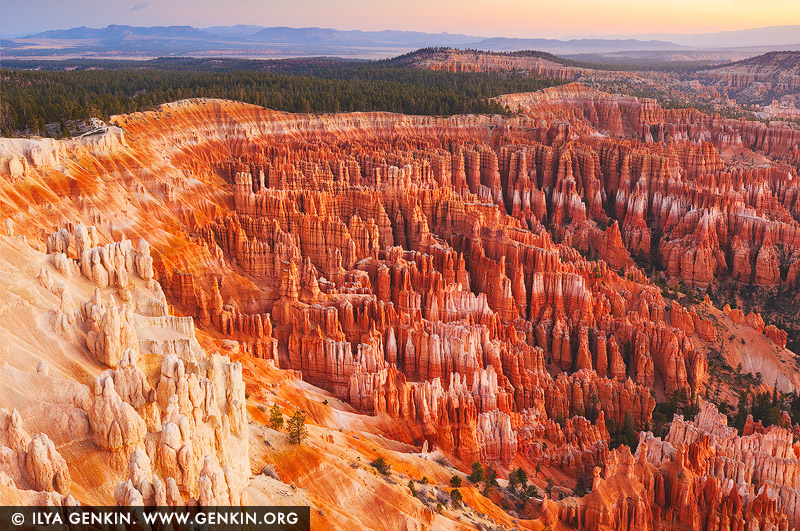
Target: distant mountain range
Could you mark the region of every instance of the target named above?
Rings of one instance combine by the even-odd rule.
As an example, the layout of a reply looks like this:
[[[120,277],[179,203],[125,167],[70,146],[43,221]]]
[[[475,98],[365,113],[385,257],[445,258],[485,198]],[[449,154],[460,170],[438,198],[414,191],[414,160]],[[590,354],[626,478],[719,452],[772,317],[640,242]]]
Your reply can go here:
[[[693,48],[706,49],[726,48],[787,47],[793,50],[797,50],[800,43],[800,25],[787,25],[739,30],[691,34],[653,34],[635,35],[630,37],[641,40],[655,39],[667,41]],[[599,39],[612,38],[619,38],[616,36],[603,36]]]
[[[199,39],[209,43],[219,43],[244,42],[289,45],[368,46],[425,45],[432,46],[449,46],[475,42],[482,38],[465,35],[439,34],[399,31],[346,31],[324,28],[315,28],[265,27],[248,25],[220,26],[199,29],[191,26],[171,26],[137,27],[122,25],[111,25],[104,28],[89,28],[84,26],[65,30],[54,30],[25,36],[20,39],[63,39],[67,40],[86,39],[118,40],[129,39],[167,38],[182,39]]]
[[[3,57],[114,57],[201,56],[282,57],[324,55],[358,58],[388,57],[423,47],[447,47],[493,51],[515,51],[533,49],[561,55],[642,51],[678,51],[696,48],[719,48],[753,46],[790,46],[793,39],[800,43],[800,25],[695,35],[669,35],[656,38],[586,38],[567,40],[531,38],[479,37],[461,34],[413,32],[409,31],[347,31],[325,28],[266,27],[251,25],[221,26],[198,28],[190,26],[166,26],[138,27],[123,25],[110,25],[103,28],[80,27],[63,30],[53,30],[15,38],[0,40],[0,49]],[[798,45],[788,49],[800,49]]]
[[[607,52],[669,50],[681,50],[687,47],[670,42],[659,40],[616,39],[578,39],[566,40],[535,38],[530,39],[497,37],[484,39],[464,47],[497,52],[528,50],[537,50],[555,54],[603,53]]]

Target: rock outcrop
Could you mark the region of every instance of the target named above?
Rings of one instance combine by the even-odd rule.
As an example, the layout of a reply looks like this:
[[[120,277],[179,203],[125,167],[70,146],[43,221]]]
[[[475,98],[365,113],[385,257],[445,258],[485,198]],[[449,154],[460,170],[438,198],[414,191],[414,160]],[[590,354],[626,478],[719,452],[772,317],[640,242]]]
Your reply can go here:
[[[32,437],[25,431],[21,417],[17,410],[10,411],[0,408],[0,477],[10,482],[11,487],[21,489],[28,487],[33,490],[56,493],[64,496],[57,496],[51,499],[60,503],[74,503],[63,497],[69,494],[71,482],[68,466],[65,460],[56,448],[52,440],[45,434],[39,433]]]
[[[109,373],[102,373],[95,381],[93,405],[89,413],[90,422],[96,444],[102,448],[114,451],[123,451],[140,443],[145,437],[147,430],[145,421],[130,404],[123,402],[114,387],[114,379]]]

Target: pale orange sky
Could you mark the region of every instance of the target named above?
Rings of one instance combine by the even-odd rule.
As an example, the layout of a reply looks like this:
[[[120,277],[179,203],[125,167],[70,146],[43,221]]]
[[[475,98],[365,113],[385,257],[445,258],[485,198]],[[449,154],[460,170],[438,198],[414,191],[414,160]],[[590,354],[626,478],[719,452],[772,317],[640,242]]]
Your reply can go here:
[[[564,37],[594,35],[630,35],[646,33],[691,33],[781,25],[800,24],[800,0],[615,0],[603,1],[581,0],[563,1],[495,0],[169,0],[26,0],[4,2],[0,34],[9,35],[84,25],[97,27],[109,24],[150,25],[192,25],[198,27],[239,24],[304,27],[313,26],[343,29],[383,30],[388,29],[459,33],[484,36],[529,37]]]

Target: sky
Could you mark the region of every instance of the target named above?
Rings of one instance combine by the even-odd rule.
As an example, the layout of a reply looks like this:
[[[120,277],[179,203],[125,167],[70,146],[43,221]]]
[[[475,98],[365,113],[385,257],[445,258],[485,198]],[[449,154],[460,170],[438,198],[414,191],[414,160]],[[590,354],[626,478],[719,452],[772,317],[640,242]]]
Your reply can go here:
[[[110,24],[124,24],[136,26],[169,25],[191,25],[197,27],[242,24],[301,27],[313,26],[346,30],[414,30],[435,33],[445,32],[484,36],[565,38],[578,36],[651,34],[658,33],[697,33],[780,25],[800,24],[800,0],[547,0],[270,0],[3,0],[0,21],[0,36],[18,36],[51,29],[65,29],[78,26],[101,27]]]

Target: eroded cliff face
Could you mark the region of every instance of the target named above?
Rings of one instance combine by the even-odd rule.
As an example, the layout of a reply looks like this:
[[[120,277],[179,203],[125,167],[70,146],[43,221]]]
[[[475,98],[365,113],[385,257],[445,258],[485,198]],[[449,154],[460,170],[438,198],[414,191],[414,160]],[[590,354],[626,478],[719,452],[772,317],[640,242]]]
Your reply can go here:
[[[745,529],[796,529],[800,522],[798,515],[796,470],[800,462],[795,430],[787,419],[784,427],[775,426],[757,433],[739,435],[713,405],[705,403],[694,421],[687,422],[677,415],[666,438],[662,440],[642,431],[637,451],[632,456],[627,447],[613,453],[605,470],[595,469],[592,493],[581,499],[572,499],[561,505],[559,516],[564,523],[591,530],[620,529],[660,529],[676,526],[687,529],[722,530]],[[627,499],[618,498],[620,489],[627,493]]]
[[[534,75],[569,81],[574,81],[585,75],[597,73],[597,71],[582,68],[566,66],[545,57],[502,54],[495,54],[480,52],[474,52],[451,49],[446,49],[426,55],[422,53],[420,59],[416,61],[415,66],[435,70],[442,70],[452,72],[492,72],[523,71]],[[610,72],[605,74],[609,80],[621,72]]]
[[[351,415],[394,447],[442,452],[465,471],[473,460],[495,464],[503,474],[516,465],[570,482],[600,470],[606,479],[638,470],[624,450],[609,451],[609,431],[629,423],[638,431],[647,428],[657,399],[681,391],[690,396],[705,391],[708,345],[717,339],[717,326],[706,311],[667,301],[633,260],[643,256],[663,262],[669,281],[705,286],[721,275],[763,285],[787,283],[797,257],[796,187],[788,161],[797,154],[795,132],[659,108],[649,101],[615,97],[571,85],[541,94],[507,96],[523,112],[517,117],[414,117],[388,114],[290,115],[228,101],[194,100],[165,105],[152,112],[115,117],[114,141],[65,141],[41,155],[37,142],[1,141],[0,168],[5,179],[0,194],[5,242],[23,241],[47,253],[36,271],[55,333],[85,367],[68,402],[82,420],[84,443],[117,467],[112,495],[121,503],[243,503],[249,478],[247,432],[243,378],[257,401],[277,401],[274,380],[305,381],[328,393],[334,412],[314,406],[315,451],[323,456],[341,435],[323,435]],[[70,480],[51,440],[19,434],[18,413],[7,411],[5,447],[36,456],[27,477],[22,467],[3,470],[19,489],[52,484],[61,497]],[[601,517],[607,528],[624,529],[666,521],[644,484],[636,491],[646,511],[634,518]],[[534,528],[559,513],[566,524],[589,520],[569,498],[556,508],[543,501]],[[277,396],[304,409],[317,391],[289,382]],[[764,158],[763,168],[743,164],[720,154],[732,144]],[[762,322],[758,331],[783,347],[786,335]],[[614,501],[594,510],[620,515],[627,503]],[[327,503],[322,484],[308,484],[317,502]],[[612,490],[634,488],[609,479]],[[433,523],[449,517],[424,513]],[[263,423],[263,411],[249,411]]]
[[[543,119],[569,121],[571,137],[595,157],[587,171],[597,173],[602,210],[621,223],[622,242],[631,254],[647,256],[666,269],[667,278],[705,288],[716,278],[728,278],[761,286],[793,286],[797,281],[798,238],[797,159],[800,131],[712,117],[691,109],[664,110],[655,101],[612,95],[573,84],[529,94],[501,96],[498,100],[515,110]],[[578,192],[585,205],[592,205],[591,196]],[[632,139],[622,141],[604,136]],[[586,175],[584,163],[578,169]]]
[[[742,101],[771,103],[769,102],[786,97],[785,101],[795,100],[800,92],[800,53],[791,51],[773,52],[740,61],[727,65],[698,72],[697,76],[700,80],[725,94]]]
[[[0,420],[3,459],[0,471],[3,502],[67,504],[85,503],[134,505],[239,504],[247,502],[244,492],[250,477],[247,423],[241,365],[219,355],[206,353],[197,343],[191,318],[171,316],[162,289],[153,278],[149,248],[142,242],[135,251],[129,239],[98,247],[94,227],[76,226],[73,232],[57,232],[59,243],[48,255],[30,248],[22,236],[1,241],[4,315],[2,333],[5,340],[0,378],[3,398]],[[38,278],[27,281],[38,268]]]
[[[440,49],[421,50],[398,59],[398,63],[407,66],[453,72],[477,72],[519,75],[543,76],[566,82],[576,81],[595,88],[627,94],[645,94],[688,106],[702,104],[723,114],[732,112],[758,119],[796,120],[800,114],[800,52],[794,51],[771,52],[702,70],[692,70],[683,72],[647,71],[618,71],[581,66],[552,55],[535,52],[500,53],[470,50]]]

